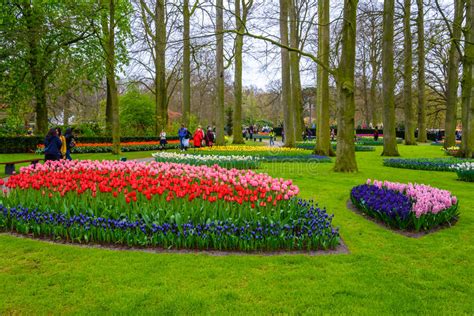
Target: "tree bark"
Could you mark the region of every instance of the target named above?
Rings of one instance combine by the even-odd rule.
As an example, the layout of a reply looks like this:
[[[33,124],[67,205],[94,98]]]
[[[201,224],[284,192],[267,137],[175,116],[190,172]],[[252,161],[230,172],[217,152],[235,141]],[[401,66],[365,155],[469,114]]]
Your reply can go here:
[[[380,122],[379,109],[377,97],[378,75],[380,67],[379,65],[379,61],[377,57],[378,53],[377,50],[378,48],[376,28],[375,22],[372,22],[371,37],[372,41],[370,45],[370,62],[372,73],[370,85],[370,93],[369,93],[371,113],[371,120],[375,128]]]
[[[23,13],[25,16],[28,35],[28,46],[27,55],[29,70],[33,85],[35,100],[36,126],[36,133],[45,135],[48,131],[48,112],[46,98],[46,76],[42,73],[45,73],[41,66],[40,35],[41,21],[35,12],[35,6],[28,3],[23,6]]]
[[[157,115],[155,128],[155,132],[157,135],[168,125],[168,106],[166,80],[166,59],[165,55],[166,47],[166,23],[165,14],[166,16],[165,0],[157,0],[155,8],[155,24],[156,32],[154,40],[155,42],[155,93],[156,115]]]
[[[405,145],[416,145],[415,134],[415,117],[413,109],[412,80],[413,71],[412,58],[412,47],[411,16],[411,0],[404,0],[404,19],[403,17],[404,24],[404,102],[405,124]]]
[[[458,97],[459,66],[460,60],[459,52],[457,48],[459,44],[462,30],[461,27],[463,16],[463,0],[455,0],[454,6],[455,4],[454,20],[452,26],[452,37],[449,51],[448,64],[448,79],[446,91],[447,97],[447,102],[446,104],[447,108],[445,120],[445,138],[444,147],[448,148],[456,145],[455,133],[456,129],[457,121]]]
[[[295,140],[300,142],[303,138],[302,135],[303,131],[302,118],[302,92],[300,73],[300,58],[298,52],[290,52],[291,83],[292,102],[294,117],[293,119],[294,123]],[[289,10],[290,18],[290,46],[294,48],[300,48],[300,41],[298,37],[298,18],[295,0],[289,0],[290,6]]]
[[[338,129],[337,138],[337,143],[336,160],[334,170],[337,172],[354,172],[358,171],[355,155],[354,132],[355,125],[354,121],[355,109],[354,90],[355,52],[356,30],[357,0],[344,0],[344,7],[342,33],[342,41],[341,58],[339,66],[337,70],[336,80],[338,91],[338,96],[337,109],[338,107],[337,122]]]
[[[282,101],[284,112],[284,122],[285,144],[286,147],[294,147],[295,145],[294,112],[293,114],[294,109],[292,105],[291,84],[291,75],[289,51],[283,47],[279,50],[281,51],[282,95]],[[290,0],[280,0],[280,38],[281,44],[288,47],[288,10],[289,6],[288,4]]]
[[[394,88],[394,52],[393,48],[394,34],[394,0],[384,0],[383,26],[382,67],[383,95],[383,136],[384,142],[382,156],[399,156],[396,139],[395,123]]]
[[[183,92],[182,96],[183,98],[183,122],[185,126],[189,126],[190,121],[191,101],[191,89],[190,78],[191,74],[190,57],[190,17],[189,0],[184,0],[183,5]]]
[[[112,120],[112,153],[116,155],[120,154],[120,122],[117,89],[115,77],[115,67],[116,63],[115,58],[115,0],[109,0],[109,25],[106,41],[106,54],[107,74],[106,74],[110,89],[110,97]]]
[[[224,95],[225,91],[224,82],[224,36],[223,31],[224,27],[223,16],[223,0],[216,0],[216,39],[217,43],[216,52],[216,72],[217,76],[216,83],[217,88],[216,107],[216,145],[225,145],[224,128],[225,113],[224,106]]]
[[[474,139],[474,80],[473,75],[474,77],[474,0],[465,0],[466,12],[466,27],[464,28],[465,46],[463,62],[462,94],[462,141],[461,152],[462,156],[468,158],[473,157]]]
[[[108,78],[106,78],[106,106],[105,113],[106,119],[105,117],[106,125],[106,129],[105,133],[107,136],[111,136],[112,130],[112,110],[111,101],[110,90],[110,86]],[[106,73],[108,72],[107,68],[108,66],[106,62],[106,64]]]
[[[426,112],[425,89],[425,43],[424,20],[424,7],[423,0],[417,0],[417,7],[418,11],[417,18],[418,40],[418,47],[417,51],[418,55],[418,119],[418,142],[427,142],[426,121]]]
[[[233,125],[233,144],[245,144],[243,137],[242,132],[242,65],[243,43],[243,35],[237,34],[235,40],[235,61],[234,84],[234,102]],[[242,19],[241,10],[241,0],[235,0],[235,10],[236,28],[238,33],[244,32],[244,27]]]
[[[317,122],[316,126],[317,130],[316,135],[316,145],[314,153],[318,155],[329,156],[334,155],[331,145],[330,140],[329,103],[329,75],[327,70],[318,65],[317,70],[316,116]],[[322,63],[329,66],[329,53],[330,49],[329,38],[329,0],[322,0],[318,2],[318,56]]]

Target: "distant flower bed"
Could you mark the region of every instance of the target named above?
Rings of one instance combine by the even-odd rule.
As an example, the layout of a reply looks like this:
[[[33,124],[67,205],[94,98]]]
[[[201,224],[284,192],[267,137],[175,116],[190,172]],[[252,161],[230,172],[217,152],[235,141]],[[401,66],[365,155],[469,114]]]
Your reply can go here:
[[[326,211],[298,198],[299,189],[291,181],[272,177],[249,170],[226,169],[216,166],[193,166],[184,164],[152,162],[148,164],[132,161],[125,162],[111,161],[82,161],[49,162],[21,168],[20,173],[10,177],[5,185],[9,190],[0,195],[0,230],[9,231],[81,243],[99,243],[146,247],[251,251],[284,250],[313,250],[335,248],[339,243],[339,232],[331,225],[332,217]]]
[[[199,152],[203,154],[207,154],[209,153],[221,155],[244,155],[251,156],[249,155],[264,156],[286,156],[301,155],[305,153],[305,149],[295,148],[279,147],[257,146],[248,146],[230,145],[228,146],[223,146],[203,147],[198,149]]]
[[[461,163],[454,165],[452,165],[451,168],[453,170],[457,173],[458,177],[459,180],[469,182],[474,182],[474,162],[463,162],[465,163]]]
[[[441,150],[443,150],[447,155],[451,156],[455,156],[459,153],[460,147],[458,146],[452,146],[450,147],[449,147],[445,149],[446,148],[441,148]]]
[[[474,160],[464,160],[456,158],[417,158],[411,159],[393,158],[383,159],[383,165],[389,167],[399,168],[406,169],[423,170],[440,171],[454,171],[451,167],[452,165],[464,162],[474,161]]]
[[[375,141],[373,137],[361,137],[360,139],[359,137],[356,143],[357,145],[370,146],[383,146],[384,143],[383,138],[384,137],[379,137],[377,141]],[[397,143],[400,144],[404,141],[400,138],[396,138]]]
[[[357,186],[353,188],[350,195],[352,203],[361,211],[372,217],[382,221],[386,224],[392,227],[404,230],[412,230],[417,232],[421,230],[429,230],[437,226],[451,223],[458,218],[458,205],[457,198],[448,191],[435,188],[426,185],[414,184],[406,184],[384,181],[368,180],[366,184]]]
[[[97,153],[112,152],[112,143],[77,143],[75,147],[71,148],[71,153]],[[146,141],[142,142],[121,142],[121,152],[143,151],[158,150],[162,148],[158,141]],[[170,140],[166,146],[168,148],[179,148],[179,140]],[[40,144],[35,152],[38,154],[44,154],[44,145]],[[192,140],[189,141],[192,143]]]
[[[298,142],[296,146],[297,148],[309,150],[314,150],[315,146],[316,143],[313,141],[307,141],[305,142]],[[367,146],[355,144],[355,150],[356,152],[360,152],[375,151],[375,147],[371,146]],[[332,146],[335,151],[337,149],[337,145],[336,143],[332,143]]]
[[[300,156],[266,156],[262,157],[263,161],[270,162],[307,162],[326,163],[331,162],[330,158],[326,156],[312,155],[302,155]]]
[[[189,154],[166,152],[160,152],[152,154],[156,162],[165,162],[182,163],[192,165],[203,165],[210,166],[217,165],[221,167],[227,168],[246,169],[256,169],[260,167],[261,160],[259,157],[230,155],[225,156],[221,155],[201,155]]]

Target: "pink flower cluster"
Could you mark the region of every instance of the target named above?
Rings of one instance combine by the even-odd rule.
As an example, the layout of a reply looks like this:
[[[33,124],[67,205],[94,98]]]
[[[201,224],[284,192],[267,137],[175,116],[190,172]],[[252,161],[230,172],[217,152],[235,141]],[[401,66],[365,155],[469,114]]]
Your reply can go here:
[[[384,187],[391,190],[397,191],[406,195],[413,201],[412,210],[416,215],[417,218],[424,214],[431,213],[436,214],[457,204],[457,197],[452,195],[449,191],[436,188],[422,184],[416,184],[409,183],[407,184],[394,182],[373,180],[368,179],[367,184],[376,186],[380,188]]]

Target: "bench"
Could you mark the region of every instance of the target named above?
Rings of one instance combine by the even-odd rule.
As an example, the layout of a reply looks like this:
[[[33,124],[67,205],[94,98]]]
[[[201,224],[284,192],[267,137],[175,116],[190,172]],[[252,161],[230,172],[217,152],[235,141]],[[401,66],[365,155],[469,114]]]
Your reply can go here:
[[[4,162],[0,162],[0,165],[5,165],[5,174],[8,175],[12,175],[15,171],[15,164],[24,163],[30,162],[32,165],[36,165],[39,161],[44,161],[44,159],[42,158],[38,158],[36,159],[22,160],[18,161]]]

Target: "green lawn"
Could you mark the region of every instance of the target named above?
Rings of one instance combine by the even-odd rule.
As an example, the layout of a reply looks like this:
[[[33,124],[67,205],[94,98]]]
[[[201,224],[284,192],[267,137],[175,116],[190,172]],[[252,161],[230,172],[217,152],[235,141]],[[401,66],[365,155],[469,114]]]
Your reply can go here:
[[[381,147],[377,147],[376,152],[357,153],[360,172],[355,174],[338,174],[330,171],[334,164],[283,163],[264,164],[264,171],[276,176],[293,179],[300,188],[302,197],[313,198],[335,215],[334,221],[351,254],[313,256],[301,255],[272,256],[250,255],[211,256],[204,254],[160,254],[130,251],[118,251],[54,244],[0,234],[0,314],[19,313],[59,313],[86,312],[183,314],[188,313],[262,313],[415,314],[474,314],[474,183],[457,182],[455,173],[408,170],[382,167]],[[414,181],[450,190],[459,197],[461,217],[456,226],[416,239],[409,238],[389,231],[346,209],[346,203],[352,186],[365,182],[367,178],[407,182]],[[421,145],[412,147],[398,146],[403,157],[443,157],[442,151],[436,146]],[[114,158],[109,154],[80,156],[90,158]],[[151,153],[128,153],[127,158],[147,156]]]

